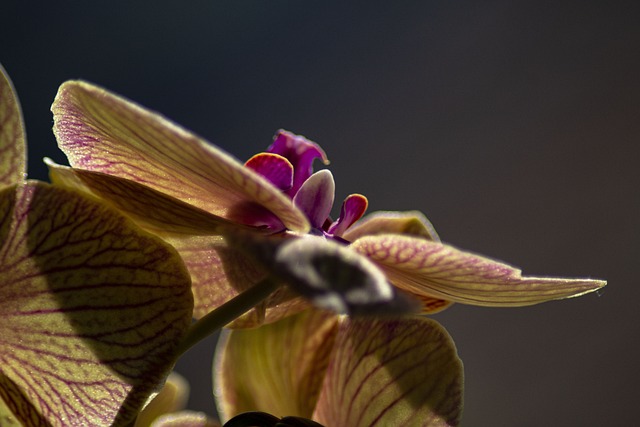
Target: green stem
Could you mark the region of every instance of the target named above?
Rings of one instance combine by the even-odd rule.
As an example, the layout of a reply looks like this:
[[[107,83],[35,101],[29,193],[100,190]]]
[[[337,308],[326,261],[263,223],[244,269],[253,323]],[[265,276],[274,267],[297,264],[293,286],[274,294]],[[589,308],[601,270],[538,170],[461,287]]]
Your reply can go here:
[[[217,331],[221,329],[226,325],[251,309],[271,295],[280,285],[269,277],[228,301],[192,324],[178,348],[178,354],[182,355],[193,346],[200,341]]]

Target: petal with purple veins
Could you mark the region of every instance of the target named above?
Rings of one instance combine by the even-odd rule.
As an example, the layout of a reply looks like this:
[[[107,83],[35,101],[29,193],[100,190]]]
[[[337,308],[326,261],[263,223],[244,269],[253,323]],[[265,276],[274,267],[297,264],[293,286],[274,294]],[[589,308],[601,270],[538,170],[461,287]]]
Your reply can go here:
[[[297,315],[288,317],[272,324],[249,330],[236,330],[224,333],[216,352],[217,358],[215,365],[216,395],[217,405],[224,421],[240,413],[250,411],[262,411],[287,416],[311,417],[323,382],[325,371],[331,357],[338,319],[336,315],[316,310],[308,310]]]
[[[329,365],[313,419],[327,426],[369,427],[374,426],[408,426],[445,427],[458,425],[461,417],[463,394],[463,369],[451,337],[435,320],[417,317],[405,317],[398,319],[360,319],[344,318],[339,327],[333,356]]]
[[[38,182],[29,182],[0,190],[0,338],[0,396],[15,416],[27,425],[47,425],[58,426],[126,424],[133,419],[150,394],[160,385],[173,365],[176,347],[190,324],[193,304],[188,273],[174,249],[156,237],[143,231],[119,213],[77,193]]]
[[[437,242],[401,235],[378,235],[362,237],[351,244],[351,248],[366,256],[382,268],[391,282],[398,287],[414,293],[445,300],[480,306],[525,306],[553,300],[579,296],[596,290],[606,285],[605,281],[598,280],[533,277],[523,277],[518,269],[500,262]]]
[[[268,181],[227,154],[158,114],[147,110],[125,99],[85,82],[69,81],[61,86],[52,107],[54,115],[54,131],[60,148],[67,156],[72,167],[103,173],[138,182],[223,218],[230,219],[229,215],[243,207],[251,208],[257,205],[275,214],[288,229],[303,232],[308,231],[308,223],[304,215],[293,206],[290,199]]]

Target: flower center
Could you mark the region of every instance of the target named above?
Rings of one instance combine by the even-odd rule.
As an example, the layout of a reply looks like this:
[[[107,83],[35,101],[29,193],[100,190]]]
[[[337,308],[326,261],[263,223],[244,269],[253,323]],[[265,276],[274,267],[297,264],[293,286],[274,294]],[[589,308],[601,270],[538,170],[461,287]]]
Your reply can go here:
[[[276,135],[273,143],[265,153],[257,154],[247,161],[245,165],[261,175],[286,194],[292,198],[294,205],[306,215],[312,227],[311,233],[342,241],[341,235],[365,213],[368,203],[366,197],[358,194],[349,195],[342,204],[340,215],[336,221],[330,220],[330,213],[333,206],[335,194],[335,184],[332,173],[326,169],[313,173],[313,163],[315,159],[321,159],[324,164],[328,164],[327,157],[319,145],[303,137],[280,129]]]

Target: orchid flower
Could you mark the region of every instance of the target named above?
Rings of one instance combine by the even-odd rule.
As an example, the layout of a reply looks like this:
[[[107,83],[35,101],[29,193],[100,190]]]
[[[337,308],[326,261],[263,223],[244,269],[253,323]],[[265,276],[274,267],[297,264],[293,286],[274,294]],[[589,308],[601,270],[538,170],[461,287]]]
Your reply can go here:
[[[356,310],[361,301],[391,306],[398,290],[420,300],[422,313],[436,312],[455,302],[484,306],[521,306],[586,294],[604,286],[606,282],[597,280],[525,277],[515,267],[442,244],[423,214],[383,212],[358,220],[366,208],[366,199],[360,195],[349,196],[343,204],[339,218],[335,222],[328,218],[333,202],[334,181],[327,169],[312,174],[313,159],[327,160],[319,146],[303,137],[280,131],[268,151],[249,160],[246,165],[160,115],[86,82],[70,81],[62,85],[53,104],[54,130],[59,146],[69,159],[71,168],[49,163],[53,182],[87,191],[108,201],[131,217],[140,225],[164,238],[176,248],[183,258],[192,277],[195,304],[194,315],[199,318],[267,277],[285,283],[320,306]],[[304,309],[309,304],[284,287],[238,321],[233,326],[253,326],[274,321]],[[346,270],[363,277],[372,285],[363,290],[332,284],[345,263],[351,265]],[[317,257],[324,259],[320,268]]]
[[[25,178],[26,166],[24,126],[18,101],[9,79],[0,66],[0,319],[0,426],[56,426],[127,425],[132,422],[149,397],[160,387],[175,361],[176,349],[191,321],[193,303],[188,272],[175,250],[163,241],[138,227],[120,213],[98,201],[77,192]]]
[[[313,262],[318,253],[332,253],[332,263],[338,266],[346,258],[374,275],[375,289],[367,288],[373,302],[392,302],[396,291],[385,288],[388,283],[420,300],[422,313],[436,312],[455,302],[486,306],[520,306],[581,295],[595,290],[607,284],[599,280],[523,277],[517,268],[441,243],[429,222],[420,213],[378,213],[359,221],[367,206],[366,198],[360,195],[347,196],[337,221],[328,218],[333,202],[334,182],[329,170],[312,173],[313,159],[328,160],[319,146],[303,137],[280,131],[268,151],[251,158],[245,166],[226,153],[159,115],[105,90],[84,82],[71,81],[62,85],[53,104],[54,130],[59,146],[68,157],[71,168],[50,164],[52,180],[56,183],[88,191],[108,201],[131,217],[140,225],[164,238],[176,248],[183,258],[192,277],[196,317],[200,317],[267,277],[286,283],[300,294],[353,310],[359,304],[345,300],[346,290],[324,289],[332,286]],[[308,304],[281,287],[271,298],[238,321],[234,326],[252,326],[273,321],[306,308]],[[306,272],[299,278],[292,270],[306,253]],[[286,250],[285,243],[294,245],[296,250]],[[277,256],[284,251],[290,256]]]
[[[293,416],[314,420],[322,425],[335,427],[396,426],[457,426],[461,416],[463,371],[452,340],[446,332],[436,321],[422,317],[402,317],[395,319],[352,318],[312,309],[259,328],[225,331],[218,347],[214,373],[216,394],[219,412],[223,421],[240,419],[245,412],[261,411],[277,417]]]

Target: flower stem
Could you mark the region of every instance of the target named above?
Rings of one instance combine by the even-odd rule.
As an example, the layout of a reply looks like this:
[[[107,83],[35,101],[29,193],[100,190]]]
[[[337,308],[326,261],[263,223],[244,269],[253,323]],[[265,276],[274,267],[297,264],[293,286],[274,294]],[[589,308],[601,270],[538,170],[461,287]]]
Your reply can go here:
[[[200,341],[219,330],[226,325],[254,307],[268,297],[281,285],[270,277],[268,277],[230,300],[209,313],[191,325],[184,338],[178,347],[178,355],[182,355],[193,346]]]

